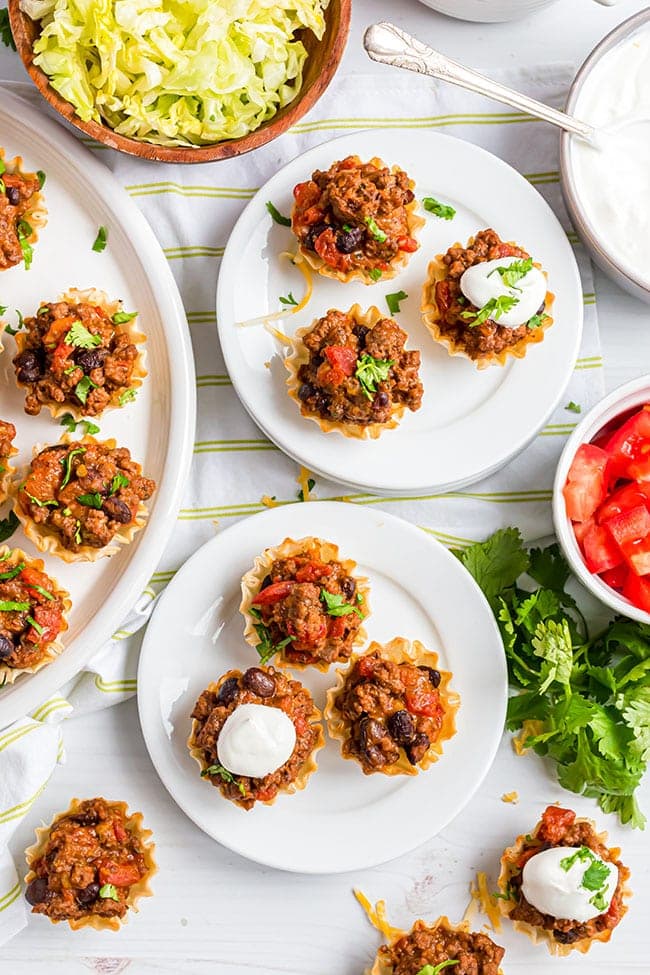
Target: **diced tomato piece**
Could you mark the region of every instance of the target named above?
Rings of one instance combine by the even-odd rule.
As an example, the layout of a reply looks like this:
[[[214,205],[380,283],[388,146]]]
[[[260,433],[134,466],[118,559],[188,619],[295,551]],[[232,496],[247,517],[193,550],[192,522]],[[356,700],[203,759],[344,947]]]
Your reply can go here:
[[[603,526],[608,530],[618,545],[622,547],[631,543],[643,541],[650,533],[650,513],[644,505],[637,506],[612,517],[603,522]]]
[[[608,519],[623,512],[643,504],[650,509],[650,484],[626,483],[612,492],[603,502],[596,512],[596,519],[600,525]]]
[[[303,210],[317,203],[321,196],[321,190],[314,181],[309,180],[298,184],[294,188],[293,193],[298,207]]]
[[[449,291],[449,283],[446,279],[436,283],[435,290],[435,299],[440,315],[444,317],[449,308],[451,303]]]
[[[646,612],[650,613],[650,579],[646,576],[638,576],[634,572],[630,572],[627,580],[623,589],[623,595],[634,605],[638,608]]]
[[[300,737],[305,735],[309,728],[309,725],[305,718],[301,715],[298,715],[292,719],[295,727],[297,735]]]
[[[498,257],[501,258],[512,256],[515,256],[517,249],[513,245],[506,243],[501,243],[498,248]]]
[[[353,375],[355,371],[357,362],[357,352],[353,349],[347,346],[339,346],[333,345],[324,348],[323,352],[331,366],[340,370],[344,376],[349,377]]]
[[[315,560],[307,560],[300,566],[295,573],[295,579],[299,582],[313,582],[319,580],[332,574],[333,570],[332,565]]]
[[[627,477],[634,477],[630,469],[630,464],[639,460],[640,470],[645,470],[646,464],[650,465],[650,460],[647,456],[650,452],[650,405],[646,405],[624,422],[605,444],[605,449],[611,457],[610,474],[616,478]],[[643,479],[648,479],[649,474]]]
[[[349,255],[344,254],[337,249],[336,244],[336,235],[332,228],[329,227],[314,240],[314,247],[319,257],[331,268],[344,271],[348,268],[350,261]]]
[[[98,873],[101,884],[111,884],[117,887],[128,887],[136,883],[141,879],[140,875],[140,871],[136,863],[130,863],[122,864],[111,861],[103,861],[99,867]]]
[[[517,861],[517,865],[521,870],[525,864],[535,855],[540,852],[541,847],[537,846],[536,847],[532,847],[525,851],[521,855]]]
[[[556,806],[548,806],[544,812],[541,819],[541,824],[537,834],[538,838],[556,845],[563,837],[568,827],[572,825],[576,818],[576,813],[572,811]]]
[[[408,253],[413,253],[418,249],[419,245],[416,239],[409,236],[402,236],[398,238],[397,243],[399,250]]]
[[[356,668],[359,675],[364,678],[370,677],[374,673],[375,667],[375,660],[371,657],[361,657],[357,663]]]
[[[331,617],[329,623],[328,636],[333,639],[341,638],[345,634],[346,622],[344,615],[339,617]]]
[[[46,346],[55,347],[68,332],[73,324],[79,320],[74,316],[66,316],[54,320],[43,337],[43,342]]]
[[[407,687],[405,691],[405,701],[407,709],[410,713],[431,717],[435,717],[439,710],[440,706],[438,693],[434,690],[425,689],[422,682],[418,682],[411,687]]]
[[[260,801],[267,802],[273,799],[277,794],[278,790],[277,786],[267,786],[266,788],[260,789],[255,792],[255,798]]]
[[[64,341],[58,344],[52,355],[51,370],[55,375],[60,375],[68,365],[68,360],[74,351],[74,347],[68,344]]]
[[[57,605],[52,605],[48,603],[44,605],[35,605],[32,616],[39,628],[31,626],[25,636],[26,640],[33,643],[49,643],[55,640],[62,628],[62,615],[60,610]]]
[[[640,541],[628,543],[622,546],[622,551],[629,565],[636,574],[641,576],[650,574],[650,536]]]
[[[358,157],[352,155],[347,157],[338,164],[339,170],[344,169],[355,169],[358,165]]]
[[[620,565],[623,561],[623,554],[607,529],[594,523],[584,537],[582,541],[583,552],[587,566],[592,573],[600,573]]]
[[[273,583],[261,590],[253,600],[253,605],[267,605],[272,604],[286,597],[291,591],[295,584],[292,580],[280,581]]]
[[[603,582],[615,590],[621,592],[625,586],[629,573],[628,565],[624,562],[616,566],[601,573],[600,576]]]
[[[38,592],[35,588],[37,586],[47,592],[51,592],[53,586],[51,581],[46,574],[31,567],[27,567],[20,572],[19,579],[29,588],[31,597],[37,601],[43,603],[50,602],[47,597]]]
[[[581,547],[585,536],[595,524],[595,520],[592,518],[587,521],[581,522],[573,522],[572,525],[575,536]]]
[[[565,500],[567,515],[571,520],[580,522],[589,520],[605,497],[607,484],[606,476],[609,457],[605,451],[591,444],[582,444],[578,449],[571,465],[563,491]]]
[[[115,820],[113,823],[113,830],[117,843],[123,843],[127,840],[128,836],[126,831],[119,820]]]
[[[325,362],[317,368],[317,380],[319,384],[323,386],[330,385],[336,387],[340,385],[348,378],[344,372],[337,367],[329,365],[329,363]]]

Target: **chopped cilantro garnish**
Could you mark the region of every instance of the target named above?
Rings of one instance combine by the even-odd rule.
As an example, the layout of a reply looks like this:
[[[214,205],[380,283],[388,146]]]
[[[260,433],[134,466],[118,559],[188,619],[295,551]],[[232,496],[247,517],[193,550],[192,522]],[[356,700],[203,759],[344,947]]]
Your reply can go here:
[[[432,213],[442,219],[447,220],[452,220],[456,213],[456,209],[451,206],[443,203],[432,197],[425,197],[422,202],[425,210]]]
[[[201,772],[202,777],[217,775],[225,782],[235,784],[243,797],[247,796],[245,788],[241,782],[235,779],[232,773],[219,764],[215,764],[208,767]]]
[[[0,612],[14,612],[12,611],[21,612],[28,611],[30,608],[30,602],[20,602],[8,600],[0,600]]]
[[[16,47],[11,30],[8,11],[7,7],[0,10],[0,37],[4,45],[16,51]]]
[[[92,246],[92,250],[98,253],[104,252],[107,245],[108,233],[106,226],[100,226],[94,242]]]
[[[573,401],[571,401],[565,406],[565,410],[573,413],[580,414],[582,410],[581,406]]]
[[[608,908],[609,902],[605,895],[605,891],[598,891],[594,896],[590,898],[590,902],[599,912],[604,913]]]
[[[398,292],[386,295],[386,299],[387,305],[391,314],[395,314],[400,312],[400,302],[405,300],[408,298],[408,294],[402,290],[398,291]]]
[[[42,636],[44,632],[44,627],[37,622],[32,616],[28,615],[25,620],[32,626],[39,636]]]
[[[269,630],[262,622],[254,624],[254,628],[260,640],[256,647],[260,660],[260,664],[265,664],[278,652],[294,639],[290,636],[275,644],[272,643]]]
[[[581,883],[583,888],[593,891],[600,891],[605,885],[610,875],[611,869],[604,863],[597,860],[590,864],[583,876]]]
[[[517,282],[527,275],[532,268],[533,264],[532,258],[514,260],[510,265],[496,267],[488,276],[498,272],[505,286],[511,288],[521,289],[516,288]]]
[[[114,314],[111,319],[114,324],[123,324],[133,320],[137,317],[138,311],[132,312],[119,311]]]
[[[55,499],[41,500],[32,495],[23,487],[23,489],[31,502],[39,507],[58,506],[58,503]]]
[[[282,215],[276,208],[271,201],[266,201],[266,208],[272,218],[277,224],[288,227],[291,227],[291,219]]]
[[[42,170],[38,170],[36,174],[38,178],[39,184],[39,189],[42,189],[44,187],[46,180],[46,173]]]
[[[130,482],[128,478],[122,474],[118,472],[113,478],[111,484],[110,490],[110,494],[113,495],[117,493],[122,487],[127,487]]]
[[[534,314],[527,322],[527,327],[531,328],[531,329],[540,327],[542,324],[546,316],[543,314]]]
[[[33,234],[33,230],[30,224],[26,220],[21,219],[16,226],[18,240],[22,251],[25,269],[29,270],[31,266],[33,255],[33,249],[30,243],[28,242],[28,238]]]
[[[346,602],[344,596],[340,594],[331,593],[325,589],[321,589],[320,597],[324,604],[327,614],[334,617],[338,617],[356,613],[362,621],[365,618],[359,607]]]
[[[371,216],[367,216],[363,219],[369,231],[374,239],[381,243],[385,242],[387,238],[387,234],[378,226],[376,222]]]
[[[311,492],[315,486],[316,481],[312,478],[308,478],[307,485],[309,493]],[[297,497],[299,501],[303,502],[305,501],[303,488],[298,491]]]
[[[64,477],[61,484],[61,488],[64,488],[69,482],[72,476],[72,461],[75,456],[83,455],[85,452],[85,448],[79,447],[81,448],[76,448],[70,451],[62,461],[64,465]]]
[[[10,580],[16,577],[25,567],[25,563],[21,562],[11,569],[4,572],[0,573],[0,580],[5,581]]]
[[[446,968],[450,966],[454,966],[459,964],[459,960],[455,959],[449,959],[435,965],[427,964],[417,972],[417,975],[438,975]]]
[[[382,273],[381,269],[377,268],[371,268],[368,273],[371,279],[376,282],[382,277]]]
[[[60,425],[65,426],[69,433],[75,433],[77,426],[77,421],[75,421],[73,416],[69,413],[64,413],[60,420]]]
[[[467,320],[471,319],[468,323],[471,328],[479,325],[490,319],[496,322],[502,315],[510,310],[519,303],[519,299],[511,295],[502,295],[495,298],[490,298],[482,308],[476,312],[470,310],[461,313],[461,317]]]
[[[92,333],[85,327],[81,321],[75,321],[70,328],[64,339],[65,344],[75,346],[73,347],[84,349],[89,349],[100,345],[102,340],[100,336]]]
[[[110,899],[119,902],[119,898],[116,886],[112,884],[105,884],[99,889],[98,896],[102,899]]]
[[[20,523],[14,511],[11,511],[6,519],[0,519],[0,542],[4,542],[14,534]]]
[[[18,324],[17,328],[14,328],[8,324],[5,325],[5,330],[9,335],[14,335],[20,330],[24,327],[24,318],[21,312],[17,309],[15,309],[18,320]]]
[[[364,396],[369,399],[373,399],[379,384],[387,379],[391,368],[394,364],[394,360],[388,360],[378,359],[365,353],[358,360],[355,376],[359,382]]]
[[[279,299],[280,303],[286,306],[296,306],[299,304],[296,300],[291,292],[289,292],[288,296],[280,296]]]
[[[134,401],[137,395],[137,389],[133,388],[129,388],[122,393],[118,398],[119,405],[123,407],[126,403]]]
[[[84,405],[86,404],[88,395],[91,389],[97,388],[97,386],[89,377],[84,375],[75,388],[74,392],[79,401]]]
[[[55,598],[51,593],[39,585],[33,584],[28,584],[28,588],[36,591],[43,597],[51,601]]]
[[[74,535],[74,540],[77,545],[81,545],[82,543],[81,523],[77,518],[76,523],[76,527]]]
[[[80,495],[76,498],[78,502],[87,507],[97,509],[101,509],[104,498],[97,492]]]

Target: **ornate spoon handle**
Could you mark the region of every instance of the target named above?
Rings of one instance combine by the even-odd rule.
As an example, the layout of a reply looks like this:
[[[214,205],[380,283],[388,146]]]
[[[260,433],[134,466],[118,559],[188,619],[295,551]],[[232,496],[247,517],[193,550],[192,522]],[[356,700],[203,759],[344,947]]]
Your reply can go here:
[[[384,22],[369,26],[364,37],[364,46],[369,58],[379,62],[423,74],[451,83],[514,107],[573,133],[590,142],[595,142],[595,131],[592,126],[496,82],[449,58],[392,24]]]

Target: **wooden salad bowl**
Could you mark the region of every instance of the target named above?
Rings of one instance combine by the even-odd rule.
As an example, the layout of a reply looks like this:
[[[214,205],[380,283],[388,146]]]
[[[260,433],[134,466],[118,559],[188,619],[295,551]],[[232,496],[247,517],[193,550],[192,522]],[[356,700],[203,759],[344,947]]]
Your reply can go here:
[[[20,10],[20,0],[8,0],[10,23],[17,50],[27,71],[43,96],[56,112],[86,135],[110,148],[149,160],[173,163],[203,163],[236,157],[271,142],[303,117],[316,103],[331,81],[342,58],[350,27],[352,0],[331,0],[325,13],[326,29],[322,39],[318,41],[310,30],[302,31],[302,40],[308,52],[301,89],[297,96],[271,119],[252,132],[242,137],[198,147],[160,146],[117,134],[107,125],[92,121],[84,122],[76,115],[74,107],[57,93],[50,85],[47,75],[33,63],[33,44],[39,33],[39,25]]]

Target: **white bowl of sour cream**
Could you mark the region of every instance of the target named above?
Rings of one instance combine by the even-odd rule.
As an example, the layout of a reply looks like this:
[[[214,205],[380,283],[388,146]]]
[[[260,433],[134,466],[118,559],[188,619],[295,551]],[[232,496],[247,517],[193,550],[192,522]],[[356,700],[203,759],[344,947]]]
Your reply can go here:
[[[593,125],[601,133],[596,148],[569,134],[562,134],[560,159],[563,193],[573,224],[596,263],[621,286],[646,302],[650,301],[650,8],[646,8],[621,24],[598,45],[582,66],[571,88],[567,104],[567,112]]]
[[[551,5],[558,0],[420,0],[434,10],[456,18],[476,22],[502,22],[516,19]],[[595,0],[605,6],[612,6],[617,0]],[[565,0],[566,5],[576,0]]]

